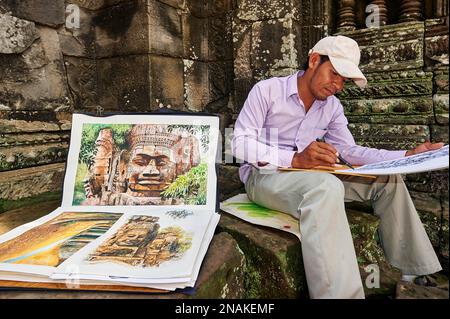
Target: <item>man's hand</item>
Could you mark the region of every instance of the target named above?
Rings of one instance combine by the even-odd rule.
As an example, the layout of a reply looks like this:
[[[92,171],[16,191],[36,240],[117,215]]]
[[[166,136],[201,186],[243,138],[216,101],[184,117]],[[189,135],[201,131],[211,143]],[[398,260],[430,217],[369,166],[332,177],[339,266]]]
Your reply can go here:
[[[315,141],[310,144],[300,153],[296,153],[293,158],[291,165],[294,168],[312,168],[318,166],[331,166],[337,163],[337,151],[332,145],[322,142]]]
[[[413,149],[406,152],[405,156],[409,156],[425,152],[442,148],[444,145],[444,143],[436,143],[426,142],[424,143],[419,145]]]

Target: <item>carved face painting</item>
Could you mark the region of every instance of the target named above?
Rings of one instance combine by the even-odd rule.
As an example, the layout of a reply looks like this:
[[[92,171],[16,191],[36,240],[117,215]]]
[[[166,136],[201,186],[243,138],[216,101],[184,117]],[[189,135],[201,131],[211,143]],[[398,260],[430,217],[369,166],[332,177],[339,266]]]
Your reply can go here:
[[[173,158],[172,151],[168,148],[163,146],[145,145],[136,148],[133,153],[128,166],[128,193],[134,196],[143,197],[151,197],[160,196],[160,193],[168,187],[173,182],[176,177],[176,163],[171,159]]]

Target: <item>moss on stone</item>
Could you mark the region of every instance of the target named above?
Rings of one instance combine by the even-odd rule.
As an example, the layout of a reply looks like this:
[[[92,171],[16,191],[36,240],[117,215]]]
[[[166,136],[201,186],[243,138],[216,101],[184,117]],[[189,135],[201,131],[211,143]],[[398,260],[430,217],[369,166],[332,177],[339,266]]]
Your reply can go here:
[[[50,201],[59,200],[62,198],[62,192],[58,191],[59,192],[47,192],[34,196],[16,200],[10,200],[0,199],[0,213],[11,210],[27,206],[32,206],[38,203]]]

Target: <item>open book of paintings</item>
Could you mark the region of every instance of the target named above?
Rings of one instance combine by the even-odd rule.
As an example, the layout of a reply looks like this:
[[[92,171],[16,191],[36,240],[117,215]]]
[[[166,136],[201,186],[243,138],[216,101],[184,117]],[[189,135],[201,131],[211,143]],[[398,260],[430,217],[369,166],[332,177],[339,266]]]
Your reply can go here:
[[[215,164],[219,127],[218,118],[211,116],[135,115],[117,115],[106,117],[96,117],[74,114],[72,123],[71,140],[65,176],[62,206],[51,213],[37,220],[14,229],[0,237],[0,280],[20,282],[41,282],[87,286],[127,286],[171,290],[194,286],[203,260],[220,217],[216,212],[216,179]]]

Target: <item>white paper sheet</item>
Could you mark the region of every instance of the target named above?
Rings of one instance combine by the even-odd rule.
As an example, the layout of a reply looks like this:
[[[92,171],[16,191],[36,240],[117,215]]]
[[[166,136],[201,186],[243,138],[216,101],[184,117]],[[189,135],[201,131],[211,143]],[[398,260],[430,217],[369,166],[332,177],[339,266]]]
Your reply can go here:
[[[375,175],[407,174],[445,169],[449,167],[449,146],[447,145],[438,150],[431,151],[397,159],[364,165],[354,169],[338,170],[338,172],[351,172],[360,174]]]

